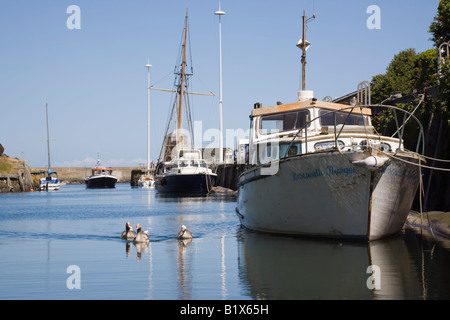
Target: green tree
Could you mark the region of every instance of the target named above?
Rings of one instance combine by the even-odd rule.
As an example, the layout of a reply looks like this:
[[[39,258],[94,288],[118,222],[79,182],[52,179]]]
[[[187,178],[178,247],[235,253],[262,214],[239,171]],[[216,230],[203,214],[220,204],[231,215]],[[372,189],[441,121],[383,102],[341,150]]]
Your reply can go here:
[[[396,54],[388,67],[386,73],[377,75],[372,78],[371,89],[372,101],[375,103],[380,103],[391,96],[395,92],[399,92],[403,95],[407,95],[414,91],[421,92],[426,88],[437,84],[437,49],[431,49],[416,55],[415,49],[408,49]]]
[[[416,72],[416,80],[414,86],[419,91],[423,91],[425,88],[433,86],[437,84],[437,57],[438,57],[436,49],[431,49],[417,55],[415,58]]]
[[[394,56],[394,58],[389,65],[386,73],[377,75],[372,78],[371,89],[371,95],[373,103],[380,103],[387,98],[388,98],[395,92],[400,92],[403,94],[409,94],[415,87],[416,79],[418,71],[416,54],[414,49],[407,49]]]
[[[438,12],[430,26],[429,31],[432,35],[431,41],[433,40],[437,49],[443,42],[450,42],[450,0],[440,0],[438,8]],[[450,61],[448,58],[440,62],[441,74],[438,80],[439,87],[438,98],[435,102],[434,106],[436,111],[442,119],[450,120],[450,111],[448,107],[450,104]]]
[[[450,126],[450,112],[449,108],[450,104],[450,59],[446,59],[446,62],[442,64],[441,71],[441,76],[439,79],[439,83],[438,98],[435,104],[435,110],[443,120],[447,120]]]
[[[430,26],[429,31],[432,35],[432,38],[430,40],[434,41],[437,49],[443,42],[450,41],[450,0],[440,0],[437,14],[434,19]]]

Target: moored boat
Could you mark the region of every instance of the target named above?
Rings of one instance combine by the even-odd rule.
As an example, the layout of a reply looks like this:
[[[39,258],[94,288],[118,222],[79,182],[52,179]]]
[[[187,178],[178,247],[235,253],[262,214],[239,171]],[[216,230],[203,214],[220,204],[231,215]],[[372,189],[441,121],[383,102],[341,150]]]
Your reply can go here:
[[[144,174],[139,177],[138,184],[139,187],[148,188],[154,188],[155,184],[155,181],[153,175],[152,175],[148,173]]]
[[[238,183],[238,198],[236,211],[242,225],[250,229],[266,232],[284,234],[373,240],[397,233],[402,229],[418,188],[420,176],[420,165],[424,159],[418,154],[420,138],[415,152],[406,150],[402,138],[404,123],[397,130],[398,138],[383,136],[376,133],[371,123],[371,110],[368,105],[344,105],[315,99],[312,91],[301,90],[295,103],[278,105],[264,108],[256,103],[250,117],[251,121],[249,149],[250,164],[245,172],[240,175]],[[398,112],[409,112],[392,106]],[[418,137],[424,137],[422,131]],[[417,119],[412,114],[409,118]]]
[[[60,184],[58,176],[56,172],[51,171],[50,167],[49,167],[46,174],[45,173],[45,177],[41,178],[40,179],[40,190],[42,191],[59,190],[60,188]]]
[[[188,78],[192,73],[192,66],[189,75],[186,69],[187,65],[186,52],[188,28],[188,16],[186,11],[185,26],[183,32],[183,40],[180,60],[180,65],[176,72],[175,89],[171,90],[160,89],[158,90],[171,91],[175,93],[175,97],[171,112],[160,155],[155,170],[155,187],[157,191],[162,193],[189,194],[207,194],[215,184],[217,176],[210,168],[208,168],[200,150],[194,147],[191,110],[189,99],[189,94],[200,94],[188,91]],[[204,95],[214,95],[212,94],[201,94]],[[150,87],[152,89],[158,89]]]
[[[85,179],[86,188],[115,188],[117,180],[116,176],[112,175],[113,169],[110,167],[106,167],[100,166],[100,163],[98,159],[96,166],[92,170],[92,175]]]
[[[196,149],[184,150],[180,150],[180,156],[175,159],[159,164],[156,169],[157,173],[156,178],[156,189],[160,192],[183,194],[205,194],[209,192],[213,186],[215,186],[217,175],[208,168],[206,162],[201,156],[200,150]]]
[[[51,169],[50,152],[49,123],[48,118],[48,104],[46,104],[46,116],[47,138],[47,146],[48,160],[48,164],[47,171],[42,173],[44,173],[44,177],[40,179],[40,185],[39,187],[40,191],[44,191],[59,190],[60,188],[60,183],[58,177],[57,172],[53,172]]]

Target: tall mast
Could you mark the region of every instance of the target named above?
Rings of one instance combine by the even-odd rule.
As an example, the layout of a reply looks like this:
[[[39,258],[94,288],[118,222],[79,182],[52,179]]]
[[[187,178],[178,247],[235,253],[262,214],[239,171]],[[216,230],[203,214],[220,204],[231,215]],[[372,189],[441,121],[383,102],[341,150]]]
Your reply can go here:
[[[49,134],[48,116],[48,105],[46,102],[46,115],[47,133],[47,140],[48,158],[48,174],[52,173],[51,172],[50,159],[50,151]]]
[[[187,38],[188,18],[188,10],[187,8],[186,13],[185,26],[183,38],[182,52],[181,75],[179,93],[179,100],[177,118],[177,146],[181,142],[180,139],[181,130],[182,122],[182,115],[184,95],[185,91],[186,71],[186,42]]]

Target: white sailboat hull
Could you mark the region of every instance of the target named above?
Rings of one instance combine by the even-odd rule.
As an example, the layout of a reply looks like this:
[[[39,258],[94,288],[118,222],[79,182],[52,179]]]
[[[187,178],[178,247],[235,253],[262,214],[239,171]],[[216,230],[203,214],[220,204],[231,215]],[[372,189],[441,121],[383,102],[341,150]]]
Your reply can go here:
[[[49,182],[41,181],[40,185],[40,189],[41,191],[52,190],[59,190],[60,188],[60,184],[57,182]]]
[[[353,164],[363,153],[342,154],[338,152],[322,152],[324,153],[309,154],[283,159],[271,165],[277,167],[277,172],[272,175],[261,175],[261,167],[247,171],[240,176],[238,187],[237,213],[242,225],[250,229],[272,233],[343,238],[377,239],[400,231],[408,214],[418,186],[418,167],[395,159],[387,160],[383,166],[374,168]]]
[[[155,186],[155,180],[151,178],[145,177],[143,178],[141,177],[138,182],[138,186],[144,188],[154,188]]]

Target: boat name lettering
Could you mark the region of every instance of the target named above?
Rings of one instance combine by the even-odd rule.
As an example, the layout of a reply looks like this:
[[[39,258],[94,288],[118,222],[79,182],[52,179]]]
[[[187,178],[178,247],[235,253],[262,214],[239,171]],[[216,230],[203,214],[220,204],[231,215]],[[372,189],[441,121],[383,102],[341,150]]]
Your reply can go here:
[[[418,176],[416,172],[412,171],[406,171],[399,169],[398,169],[386,167],[381,169],[381,173],[389,175],[391,175],[399,177],[405,177],[408,179],[413,180],[417,180],[418,178]]]
[[[348,176],[351,174],[355,174],[356,172],[356,168],[354,167],[336,168],[335,168],[332,166],[327,166],[327,172],[328,176],[337,175],[343,175]]]
[[[315,171],[303,173],[292,173],[293,179],[295,181],[301,180],[303,179],[316,178],[324,175],[321,169],[319,168],[318,167]]]
[[[321,177],[325,175],[329,176],[342,175],[348,176],[356,173],[356,168],[354,167],[336,168],[332,166],[327,166],[326,169],[325,173],[319,168],[313,171],[296,173],[293,172],[292,175],[294,181],[299,181],[299,180],[315,178]]]

